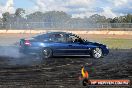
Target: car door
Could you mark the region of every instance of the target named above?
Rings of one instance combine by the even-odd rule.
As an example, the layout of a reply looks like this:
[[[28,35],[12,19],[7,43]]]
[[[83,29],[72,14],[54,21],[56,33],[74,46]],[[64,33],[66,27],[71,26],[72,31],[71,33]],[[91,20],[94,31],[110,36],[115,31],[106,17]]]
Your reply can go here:
[[[62,56],[67,55],[67,51],[68,45],[66,42],[66,39],[65,34],[55,33],[57,34],[53,34],[50,36],[50,40],[52,40],[51,44],[50,42],[50,47],[52,48],[54,56],[57,56],[64,55]]]
[[[68,35],[67,40],[67,49],[66,53],[70,55],[76,55],[74,56],[79,55],[88,55],[88,48],[86,44],[84,43],[82,39],[74,35]]]
[[[70,43],[60,42],[62,43],[58,42],[56,44],[55,42],[53,46],[54,48],[54,54],[58,56],[58,55],[65,56],[73,56],[84,55],[88,55],[87,51],[88,52],[87,46],[82,44],[76,43]]]
[[[78,42],[76,43],[68,43],[67,46],[68,46],[67,50],[67,54],[72,55],[76,55],[74,56],[78,55],[76,56],[81,55],[87,55],[88,54],[88,50],[87,45],[82,44]]]

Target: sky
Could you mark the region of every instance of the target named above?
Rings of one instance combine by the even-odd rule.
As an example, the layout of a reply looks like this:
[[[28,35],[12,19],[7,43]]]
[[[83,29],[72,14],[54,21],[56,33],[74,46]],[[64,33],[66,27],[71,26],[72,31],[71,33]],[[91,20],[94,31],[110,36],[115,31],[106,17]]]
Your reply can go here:
[[[132,12],[132,0],[0,0],[0,15],[5,12],[7,12],[14,13],[17,8],[22,8],[26,10],[26,13],[32,13],[36,11],[40,11],[44,12],[49,11],[63,11],[71,15],[73,16],[71,17],[79,17],[83,18],[84,17],[88,17],[94,14],[97,14],[106,16],[108,18],[113,18],[119,16],[125,15],[129,13],[131,14]]]

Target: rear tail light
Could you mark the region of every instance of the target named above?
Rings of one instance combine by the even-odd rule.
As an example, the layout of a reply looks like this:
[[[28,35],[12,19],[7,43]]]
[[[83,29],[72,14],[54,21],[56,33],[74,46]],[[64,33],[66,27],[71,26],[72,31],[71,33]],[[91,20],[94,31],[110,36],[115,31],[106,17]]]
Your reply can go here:
[[[29,40],[25,40],[24,44],[28,46],[32,45],[31,44]]]

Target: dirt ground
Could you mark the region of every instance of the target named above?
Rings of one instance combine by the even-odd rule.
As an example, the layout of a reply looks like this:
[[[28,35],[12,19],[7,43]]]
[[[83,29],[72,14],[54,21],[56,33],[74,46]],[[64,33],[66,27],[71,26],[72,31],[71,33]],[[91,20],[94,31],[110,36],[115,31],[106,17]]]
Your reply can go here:
[[[34,57],[14,57],[4,56],[0,56],[0,88],[81,88],[78,77],[80,76],[81,70],[81,65],[83,65],[93,69],[94,70],[89,73],[91,79],[132,79],[132,59],[131,61],[132,54],[132,50],[110,50],[110,54],[106,57],[101,59],[94,59],[86,57],[60,57],[50,58],[49,60],[43,61]],[[37,60],[34,62],[35,58]],[[28,62],[24,63],[26,59],[26,61]],[[92,65],[87,65],[90,64]]]
[[[44,61],[41,59],[34,56],[32,57],[24,56],[18,53],[18,48],[14,45],[20,38],[33,36],[34,35],[24,34],[0,34],[0,88],[82,88],[82,86],[80,86],[78,77],[80,76],[81,72],[81,66],[83,65],[94,70],[89,73],[91,79],[132,79],[132,49],[111,49],[109,55],[103,58],[99,59],[93,59],[89,57],[59,57],[51,58],[48,60]],[[123,35],[119,36],[113,35],[79,35],[85,38],[90,38],[88,39],[94,38],[98,39],[105,38],[111,38],[109,37],[116,38],[121,38],[132,39],[132,37],[131,36]],[[90,66],[87,64],[91,64]]]

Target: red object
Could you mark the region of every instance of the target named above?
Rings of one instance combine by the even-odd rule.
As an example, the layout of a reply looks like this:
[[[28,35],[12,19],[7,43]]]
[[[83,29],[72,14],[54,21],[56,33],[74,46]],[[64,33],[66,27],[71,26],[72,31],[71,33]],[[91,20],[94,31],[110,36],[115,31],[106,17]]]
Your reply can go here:
[[[24,44],[28,46],[32,45],[31,44],[29,40],[25,40]]]
[[[86,70],[85,72],[85,78],[88,78],[89,76],[88,72]]]

